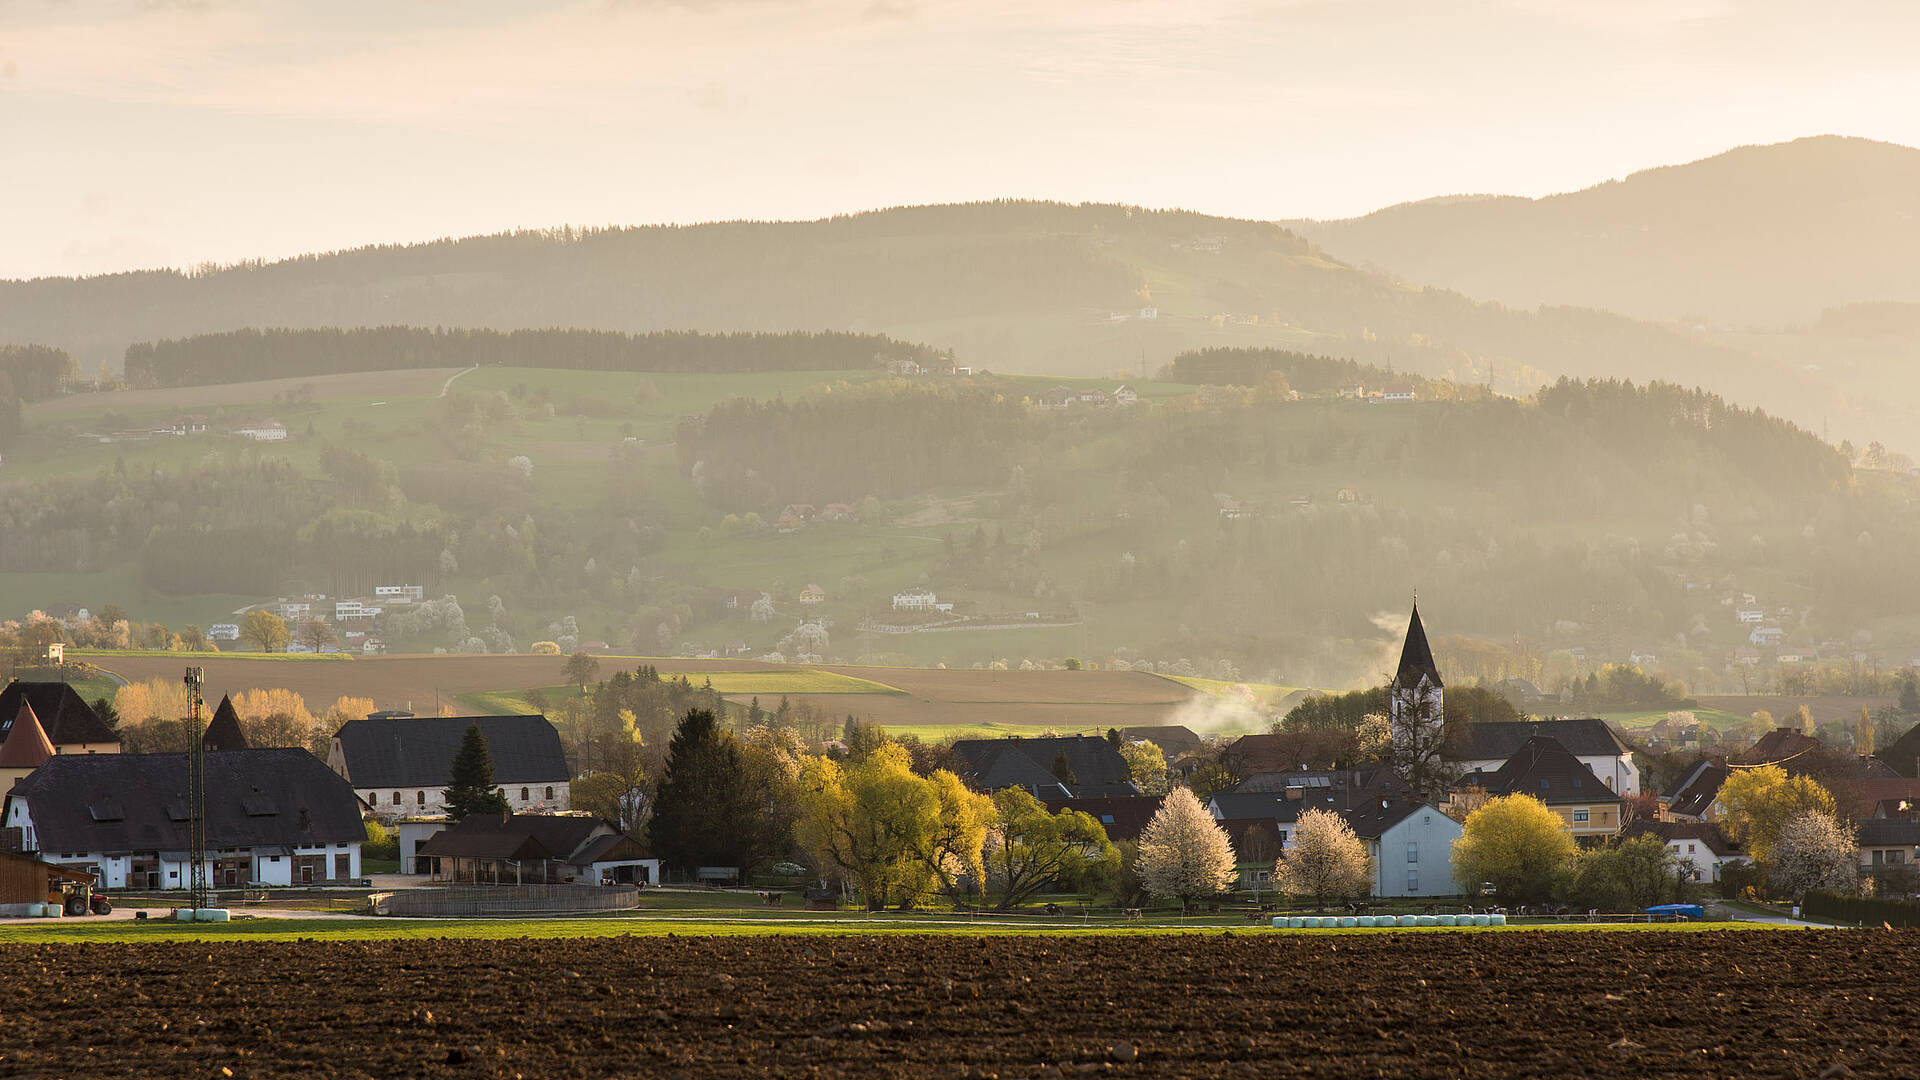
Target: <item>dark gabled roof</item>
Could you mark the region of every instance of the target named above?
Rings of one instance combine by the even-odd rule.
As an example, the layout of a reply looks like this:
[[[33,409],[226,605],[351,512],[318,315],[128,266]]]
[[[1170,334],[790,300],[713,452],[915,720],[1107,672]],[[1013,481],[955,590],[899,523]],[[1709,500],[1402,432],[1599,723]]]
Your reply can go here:
[[[14,786],[11,797],[27,800],[41,849],[54,851],[125,852],[187,849],[190,845],[186,805],[188,766],[185,754],[58,755]],[[348,783],[305,749],[240,749],[206,757],[207,843],[211,848],[311,845],[365,840],[361,803]]]
[[[1595,718],[1561,720],[1476,722],[1468,725],[1466,739],[1456,755],[1459,760],[1506,760],[1515,754],[1528,740],[1540,737],[1550,738],[1574,756],[1615,756],[1631,754],[1630,750],[1603,720]]]
[[[433,835],[417,849],[420,855],[518,860],[566,860],[587,845],[604,826],[597,818],[585,815],[512,814],[481,814],[470,816]]]
[[[1631,824],[1624,835],[1627,840],[1643,835],[1654,835],[1669,843],[1691,841],[1703,843],[1712,854],[1725,858],[1745,856],[1746,852],[1740,844],[1727,835],[1720,825],[1712,822],[1681,821],[1659,821],[1640,819]]]
[[[1418,686],[1423,678],[1429,680],[1434,688],[1444,686],[1434,660],[1416,603],[1413,608],[1403,649],[1392,685],[1400,689],[1412,689]]]
[[[1721,762],[1702,758],[1679,782],[1667,796],[1669,813],[1681,816],[1697,818],[1703,816],[1717,798],[1718,792],[1730,774],[1730,770]]]
[[[8,730],[23,701],[30,703],[49,739],[56,746],[90,743],[118,743],[120,737],[101,720],[84,698],[66,682],[29,682],[14,680],[0,690],[0,741],[4,741]]]
[[[1476,772],[1460,779],[1459,787],[1480,787],[1493,797],[1525,793],[1548,805],[1621,801],[1621,797],[1610,789],[1583,763],[1552,737],[1539,736],[1527,740],[1499,769],[1489,773]]]
[[[1270,864],[1278,857],[1283,848],[1283,842],[1277,822],[1270,818],[1238,819],[1227,818],[1215,822],[1227,835],[1235,854],[1236,862],[1242,863],[1264,861]],[[1258,851],[1264,846],[1266,853]]]
[[[477,725],[488,746],[497,785],[565,782],[571,777],[557,730],[543,715],[371,718],[351,720],[336,732],[349,778],[356,788],[442,787],[450,782],[451,764],[469,726]]]
[[[585,846],[574,853],[567,861],[579,866],[589,866],[597,862],[654,859],[652,852],[630,837],[616,832],[590,840]]]
[[[1338,789],[1310,789],[1294,798],[1268,793],[1220,793],[1213,796],[1209,808],[1217,809],[1222,820],[1265,819],[1280,825],[1292,825],[1306,812],[1314,810],[1332,811],[1342,816],[1358,836],[1368,839],[1376,838],[1427,805],[1418,800],[1398,795],[1350,787]]]
[[[1049,812],[1057,814],[1063,810],[1072,810],[1086,813],[1101,823],[1110,841],[1137,840],[1141,832],[1161,806],[1164,799],[1157,796],[1133,796],[1062,799],[1047,799],[1043,802]]]
[[[0,739],[0,767],[20,769],[36,768],[55,756],[55,750],[30,704],[23,701],[4,739]]]
[[[1920,723],[1916,725],[1874,756],[1880,760],[1900,775],[1910,777],[1920,776]]]
[[[1104,738],[1093,736],[1059,736],[1051,737],[958,740],[952,749],[966,765],[962,777],[976,790],[989,792],[1017,786],[1044,798],[1120,797],[1137,795],[1125,760]],[[1052,773],[1053,762],[1064,752],[1074,780],[1066,783]]]
[[[1857,842],[1861,847],[1908,845],[1920,847],[1920,821],[1901,819],[1872,819],[1859,823],[1857,830]]]
[[[247,749],[249,745],[240,724],[238,716],[229,696],[223,695],[211,722],[202,737],[202,746],[209,751],[225,751]]]
[[[1203,744],[1201,737],[1184,725],[1152,725],[1120,728],[1122,736],[1130,739],[1150,741],[1159,747],[1170,763],[1181,756],[1200,749]]]
[[[1779,727],[1763,735],[1743,757],[1746,764],[1785,764],[1805,754],[1819,749],[1821,745],[1818,739],[1792,728]]]

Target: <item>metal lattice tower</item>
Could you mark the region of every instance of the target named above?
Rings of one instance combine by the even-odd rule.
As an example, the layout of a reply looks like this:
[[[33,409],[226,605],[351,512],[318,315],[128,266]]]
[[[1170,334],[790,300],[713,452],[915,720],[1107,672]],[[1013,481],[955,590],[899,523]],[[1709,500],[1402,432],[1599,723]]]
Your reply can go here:
[[[190,706],[190,718],[187,731],[189,848],[191,863],[189,905],[195,909],[211,907],[207,860],[205,777],[205,752],[201,723],[203,668],[194,666],[186,668],[184,682]]]

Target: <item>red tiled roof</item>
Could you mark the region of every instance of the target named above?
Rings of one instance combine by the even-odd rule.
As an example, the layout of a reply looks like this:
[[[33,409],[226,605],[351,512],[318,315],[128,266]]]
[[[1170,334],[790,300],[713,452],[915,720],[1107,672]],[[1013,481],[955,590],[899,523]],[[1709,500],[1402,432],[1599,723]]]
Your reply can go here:
[[[54,756],[54,748],[31,705],[23,700],[4,743],[0,745],[0,768],[38,768]]]

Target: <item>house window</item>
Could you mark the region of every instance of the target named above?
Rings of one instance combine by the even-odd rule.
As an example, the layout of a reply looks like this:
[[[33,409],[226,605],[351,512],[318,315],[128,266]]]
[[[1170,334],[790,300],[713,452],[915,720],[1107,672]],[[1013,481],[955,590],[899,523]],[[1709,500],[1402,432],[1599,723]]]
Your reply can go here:
[[[401,804],[402,798],[401,792],[395,791],[392,795],[391,804],[397,806]]]
[[[1572,819],[1575,824],[1583,824],[1589,822],[1589,811],[1584,809],[1577,809],[1572,812]]]
[[[424,791],[416,791],[416,805],[420,806],[424,806],[426,802],[425,793]]]
[[[1904,851],[1896,849],[1887,851],[1887,863],[1893,865],[1898,865],[1904,863]]]
[[[1407,872],[1407,890],[1411,893],[1419,890],[1419,872],[1417,868],[1410,867]]]
[[[530,797],[529,788],[523,787],[520,793],[520,801],[524,802],[529,801]]]
[[[1116,824],[1114,815],[1106,813],[1102,813],[1098,818],[1103,824],[1108,825]]]
[[[1409,842],[1407,845],[1407,861],[1411,863],[1418,861],[1418,847],[1417,842]]]
[[[1692,855],[1696,852],[1696,845],[1693,843],[1687,843],[1687,854]]]
[[[554,788],[548,785],[545,789],[545,799],[550,800],[554,799]]]

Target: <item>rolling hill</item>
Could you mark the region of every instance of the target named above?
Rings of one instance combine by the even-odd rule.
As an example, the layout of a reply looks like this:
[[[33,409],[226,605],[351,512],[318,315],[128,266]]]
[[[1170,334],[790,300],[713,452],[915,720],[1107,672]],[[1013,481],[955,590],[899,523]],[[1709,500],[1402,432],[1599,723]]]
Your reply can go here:
[[[1773,145],[1744,147],[1688,164],[1651,169],[1575,192],[1534,199],[1505,196],[1453,196],[1400,205],[1347,221],[1289,222],[1287,227],[1356,262],[1389,268],[1402,277],[1521,307],[1574,304],[1611,310],[1639,318],[1778,328],[1812,324],[1829,308],[1871,301],[1920,302],[1920,149],[1862,139],[1822,136]]]

